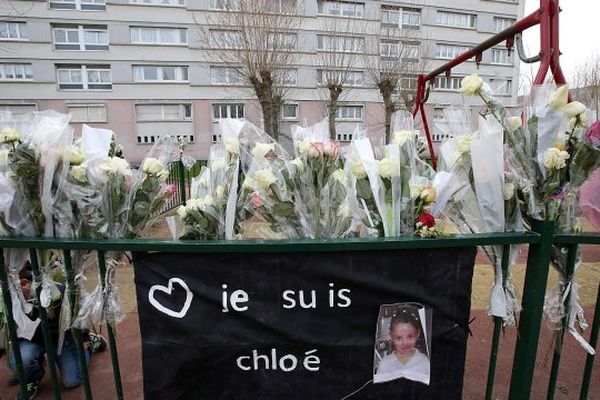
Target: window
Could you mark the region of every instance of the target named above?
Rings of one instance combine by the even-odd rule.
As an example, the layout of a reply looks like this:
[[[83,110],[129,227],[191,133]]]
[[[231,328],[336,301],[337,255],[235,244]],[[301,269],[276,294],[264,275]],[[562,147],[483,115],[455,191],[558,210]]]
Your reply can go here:
[[[341,142],[347,142],[352,141],[353,135],[353,133],[344,133],[336,132],[336,141]]]
[[[437,24],[442,25],[454,27],[467,28],[476,28],[476,15],[472,14],[467,14],[451,12],[443,11],[437,11]]]
[[[210,0],[210,7],[211,9],[224,10],[237,10],[238,8],[238,1],[236,0]]]
[[[297,34],[293,33],[269,33],[267,40],[267,45],[269,49],[280,50],[286,50],[293,51],[297,49]]]
[[[507,49],[492,49],[492,63],[495,64],[505,64],[509,65],[512,64],[512,60]]]
[[[364,15],[364,3],[355,2],[333,1],[318,1],[318,11],[320,14],[331,15],[336,15],[350,17],[357,17],[362,18]]]
[[[421,11],[417,8],[411,8],[387,5],[382,5],[380,11],[381,20],[382,24],[398,26],[403,29],[420,29]]]
[[[364,38],[359,37],[341,36],[321,35],[317,35],[318,45],[318,50],[322,51],[343,52],[358,52],[362,53],[364,48]]]
[[[212,105],[212,120],[214,124],[218,124],[219,120],[225,118],[244,118],[244,104],[235,103],[235,104],[218,103]],[[213,132],[212,137],[213,142],[221,142],[221,135],[218,128],[217,130]]]
[[[103,123],[107,122],[107,112],[105,104],[67,104],[67,108],[68,112],[72,115],[71,122],[78,123]]]
[[[293,68],[286,68],[284,69],[279,69],[275,71],[275,76],[274,78],[277,84],[287,86],[297,86],[298,74],[298,70]]]
[[[191,103],[169,103],[165,104],[135,104],[136,122],[142,122],[174,121],[192,121],[192,107]]]
[[[463,77],[454,77],[448,78],[444,76],[437,76],[434,83],[434,88],[439,90],[458,91],[461,86],[461,81]]]
[[[185,6],[185,0],[129,0],[130,5],[131,4],[150,5],[165,6]]]
[[[280,13],[296,13],[297,7],[296,0],[270,0],[265,4],[267,12]]]
[[[512,87],[512,80],[499,78],[500,79],[492,78],[488,81],[493,94],[498,95],[510,95]]]
[[[4,64],[0,64],[0,80],[5,81],[20,81],[31,80],[33,79],[31,67],[31,64],[23,63],[8,63]]]
[[[343,105],[338,107],[336,114],[336,119],[340,120],[357,121],[362,121],[363,107],[362,105]]]
[[[448,121],[444,113],[444,108],[440,107],[435,107],[433,111],[434,112],[433,119],[433,133],[431,139],[436,142],[440,142],[446,139],[451,137]]]
[[[359,71],[350,71],[330,70],[326,70],[319,69],[317,72],[317,78],[319,83],[323,85],[329,83],[341,83],[347,86],[361,86],[363,83],[363,72]]]
[[[215,85],[234,85],[242,83],[242,76],[238,70],[234,68],[228,67],[210,67],[211,83]]]
[[[240,48],[241,39],[241,35],[239,31],[219,30],[210,30],[210,45],[212,48],[231,49],[236,48]]]
[[[286,103],[288,104],[283,104],[281,108],[282,120],[291,121],[296,121],[299,119],[298,114],[298,108],[299,108],[298,104],[292,104]]]
[[[105,50],[109,50],[108,39],[107,25],[52,25],[52,33],[54,42],[54,46],[56,50]]]
[[[130,35],[131,43],[136,44],[150,44],[173,45],[183,45],[187,44],[187,30],[184,28],[167,28],[145,27],[130,27]]]
[[[10,112],[14,114],[22,114],[37,111],[37,104],[33,103],[20,103],[16,104],[0,104],[0,111],[6,111]]]
[[[438,43],[436,47],[436,58],[441,59],[452,59],[469,50],[469,47],[461,45],[443,44]]]
[[[407,91],[413,93],[416,91],[417,85],[417,76],[402,76],[400,79],[399,85],[399,89],[403,91]]]
[[[23,40],[28,38],[26,26],[26,22],[0,22],[0,40]]]
[[[188,66],[153,65],[133,65],[133,77],[134,81],[139,82],[147,81],[154,82],[189,82]]]
[[[69,64],[65,65],[57,65],[57,73],[59,90],[112,90],[112,82],[110,66],[106,65],[90,65]]]
[[[512,26],[516,21],[516,20],[512,18],[508,18],[494,17],[494,31],[496,32],[500,32]]]
[[[73,10],[96,11],[102,11],[106,9],[105,0],[49,0],[49,7],[52,9]]]
[[[395,40],[381,40],[380,45],[380,56],[386,58],[399,59],[401,56],[403,59],[414,60],[418,60],[420,53],[420,44],[413,42],[402,42]]]

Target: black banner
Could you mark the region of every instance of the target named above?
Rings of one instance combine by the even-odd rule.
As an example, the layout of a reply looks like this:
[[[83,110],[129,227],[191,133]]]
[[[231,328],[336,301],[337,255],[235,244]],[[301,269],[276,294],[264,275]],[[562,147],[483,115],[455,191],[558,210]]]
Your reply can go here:
[[[313,253],[193,254],[140,253],[134,255],[135,275],[143,354],[144,394],[147,400],[158,399],[321,400],[362,399],[461,399],[475,248],[455,249]],[[416,302],[431,310],[430,385],[401,378],[382,383],[372,383],[375,335],[381,304]]]

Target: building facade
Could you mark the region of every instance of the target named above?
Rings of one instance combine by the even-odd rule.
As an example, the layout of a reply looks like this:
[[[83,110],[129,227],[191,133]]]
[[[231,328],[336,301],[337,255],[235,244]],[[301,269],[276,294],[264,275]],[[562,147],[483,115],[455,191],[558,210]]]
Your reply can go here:
[[[112,129],[125,149],[126,157],[138,162],[159,135],[183,135],[190,143],[188,151],[198,159],[207,159],[210,145],[219,139],[217,123],[221,117],[245,118],[261,126],[261,112],[253,92],[234,69],[215,58],[220,42],[226,42],[231,32],[213,23],[224,12],[226,0],[58,0],[36,1],[0,0],[3,5],[0,17],[0,109],[15,112],[50,109],[72,114],[72,123],[77,134],[83,123],[96,127]],[[327,93],[323,84],[325,68],[320,60],[324,52],[348,53],[358,60],[346,77],[346,90],[342,93],[336,120],[339,141],[349,141],[358,123],[377,142],[383,137],[384,113],[382,98],[366,70],[369,57],[399,58],[399,46],[408,47],[412,58],[425,71],[432,70],[513,23],[523,15],[523,0],[445,0],[373,1],[272,0],[279,10],[293,10],[299,14],[298,23],[290,32],[290,50],[297,54],[286,78],[286,102],[281,111],[280,134],[284,142],[289,137],[292,124],[313,124],[325,117]],[[518,84],[518,59],[501,46],[484,53],[479,67],[473,60],[454,69],[450,78],[438,77],[428,103],[428,113],[434,122],[434,139],[439,140],[445,135],[442,107],[465,101],[458,91],[462,77],[476,71],[488,82],[498,97],[507,105],[516,105]],[[360,28],[353,32],[331,35],[331,21],[360,21]],[[410,32],[410,42],[381,37],[382,27],[395,26],[400,31]],[[414,91],[416,80],[408,78],[403,86],[405,91]]]

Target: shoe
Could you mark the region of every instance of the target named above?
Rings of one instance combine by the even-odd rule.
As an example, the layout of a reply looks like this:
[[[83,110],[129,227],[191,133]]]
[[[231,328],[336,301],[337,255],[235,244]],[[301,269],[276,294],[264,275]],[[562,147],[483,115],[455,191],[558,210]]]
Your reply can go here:
[[[20,393],[15,399],[16,400],[27,400],[27,399],[31,400],[35,398],[38,392],[39,386],[39,382],[35,382],[33,383],[28,383],[27,386],[27,395],[23,397]]]
[[[89,343],[93,353],[96,353],[104,351],[106,349],[107,345],[106,341],[102,335],[96,334],[92,332],[89,332],[88,337],[89,335]]]

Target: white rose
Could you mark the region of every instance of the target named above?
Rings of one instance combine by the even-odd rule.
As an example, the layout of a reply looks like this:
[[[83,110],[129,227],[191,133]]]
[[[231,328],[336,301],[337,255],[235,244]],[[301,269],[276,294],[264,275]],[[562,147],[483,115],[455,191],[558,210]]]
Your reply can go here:
[[[73,146],[69,146],[64,150],[63,155],[63,159],[68,162],[71,165],[77,166],[84,162],[84,155],[81,149],[78,147],[71,145]]]
[[[352,216],[352,211],[349,205],[348,201],[343,201],[340,205],[337,212],[338,217],[343,218],[348,218]]]
[[[309,139],[305,139],[303,140],[298,142],[297,146],[298,150],[298,153],[301,155],[306,155],[308,152],[310,148],[310,143]]]
[[[238,155],[239,153],[239,142],[237,138],[235,137],[231,137],[226,140],[224,144],[225,148],[227,152],[234,155]]]
[[[520,117],[510,117],[507,122],[508,126],[508,129],[512,132],[516,131],[518,129],[522,126],[522,121]]]
[[[346,186],[347,182],[347,178],[343,170],[344,169],[337,169],[331,174],[332,178],[338,181],[343,185]]]
[[[548,106],[553,109],[560,109],[567,105],[568,101],[568,96],[569,92],[568,85],[563,85],[553,92],[550,98]]]
[[[5,149],[0,149],[0,169],[2,169],[8,167],[9,154],[9,150]]]
[[[255,157],[259,158],[263,158],[268,153],[275,150],[275,145],[272,143],[257,143],[254,147],[252,151],[252,155]]]
[[[566,113],[569,118],[572,117],[577,116],[582,113],[587,112],[587,110],[586,106],[582,104],[583,103],[576,101],[574,101],[567,104],[563,107],[563,111]]]
[[[471,149],[471,145],[473,140],[473,136],[469,134],[457,137],[457,149],[460,154],[469,153]]]
[[[5,127],[0,132],[0,143],[10,143],[15,142],[20,140],[20,134],[15,128]]]
[[[206,195],[203,200],[202,199],[204,205],[203,210],[206,206],[210,206],[214,204],[214,201],[212,196],[210,195]]]
[[[102,170],[108,175],[112,175],[119,174],[125,176],[131,176],[131,170],[127,160],[116,157],[106,157],[101,163],[99,167]]]
[[[514,196],[515,188],[514,184],[509,182],[510,183],[505,183],[503,190],[503,197],[505,201],[507,201],[511,199]]]
[[[255,186],[256,189],[261,189],[265,190],[269,188],[276,180],[274,175],[270,169],[262,169],[255,172],[254,176]]]
[[[549,149],[544,153],[544,165],[547,169],[551,170],[553,169],[557,170],[566,167],[566,161],[570,156],[568,152],[559,149],[555,147],[553,147]]]
[[[383,178],[389,178],[401,175],[400,174],[400,165],[398,159],[389,158],[385,157],[379,163],[378,167],[379,175]]]
[[[298,170],[296,171],[303,171],[304,167],[304,165],[303,161],[299,158],[298,157],[294,159],[289,163],[292,165]]]
[[[215,191],[216,197],[218,199],[222,199],[224,198],[225,190],[223,186],[222,185],[218,185]]]
[[[181,219],[185,219],[187,215],[187,210],[186,206],[181,205],[177,210],[177,212],[179,216]]]
[[[483,80],[476,74],[472,74],[462,79],[461,84],[461,88],[460,90],[463,94],[468,96],[477,94],[482,89],[483,85]]]
[[[85,167],[80,165],[78,165],[71,167],[70,172],[70,173],[74,180],[81,183],[86,183],[87,181],[87,171]]]
[[[210,167],[211,171],[217,171],[217,170],[226,168],[227,164],[224,158],[217,158],[219,159],[215,159],[210,162]]]
[[[155,158],[149,157],[147,157],[144,161],[142,165],[142,170],[144,173],[157,176],[162,173],[162,171],[166,170],[165,165],[159,160]]]
[[[361,161],[354,163],[351,168],[351,171],[354,176],[358,179],[364,179],[367,175],[367,173],[363,163]]]
[[[162,182],[165,182],[168,178],[170,174],[170,172],[169,170],[165,168],[156,175],[158,179]]]
[[[410,140],[414,140],[415,136],[415,134],[411,131],[406,130],[402,130],[400,131],[394,132],[391,144],[395,144],[402,145],[407,141]]]

